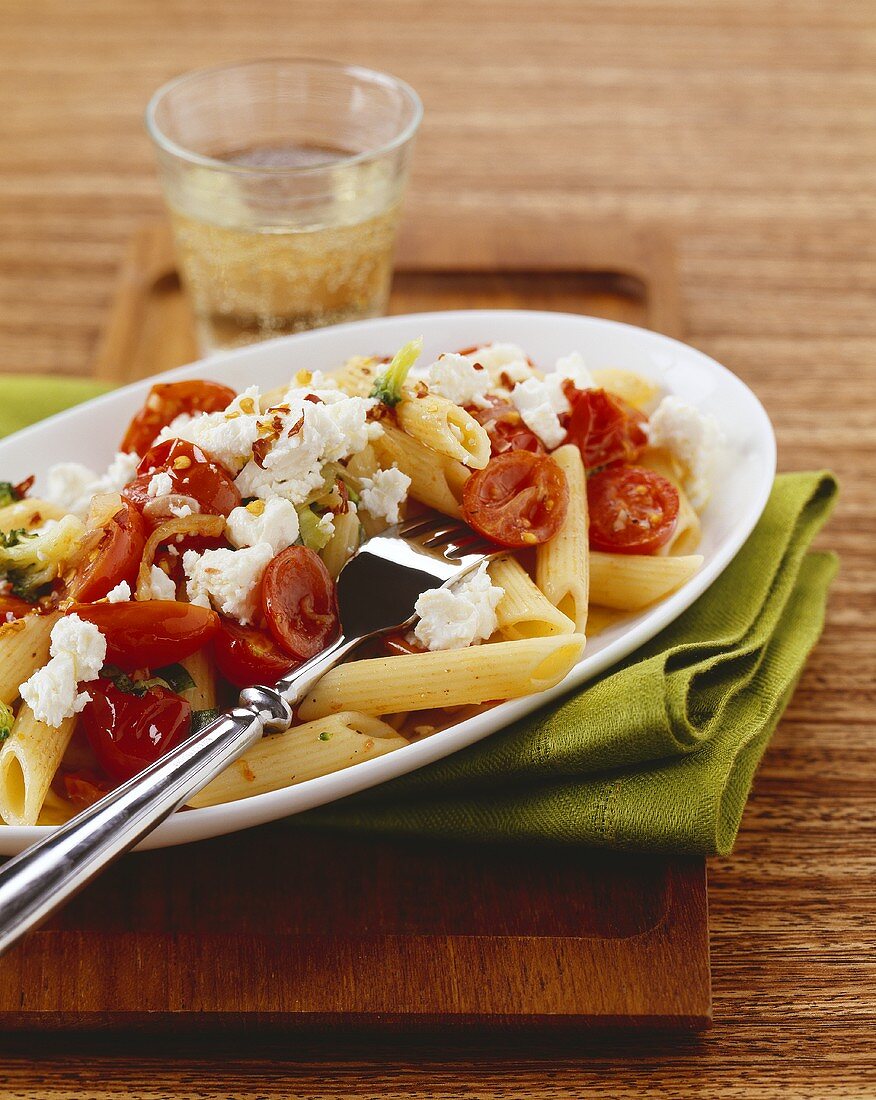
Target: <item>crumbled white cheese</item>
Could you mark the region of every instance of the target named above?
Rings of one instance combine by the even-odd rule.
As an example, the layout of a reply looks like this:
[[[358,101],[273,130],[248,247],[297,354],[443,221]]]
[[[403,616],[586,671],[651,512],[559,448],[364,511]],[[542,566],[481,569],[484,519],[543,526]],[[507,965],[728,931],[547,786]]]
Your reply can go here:
[[[376,470],[372,478],[362,477],[360,498],[362,507],[377,519],[384,519],[391,524],[398,523],[400,506],[406,500],[411,481],[409,476],[394,466],[385,470]]]
[[[172,516],[179,518],[184,518],[200,511],[200,505],[190,497],[192,503],[186,503],[170,502],[168,506]]]
[[[335,532],[334,519],[333,513],[326,511],[320,518],[316,526],[317,533],[325,539],[326,544],[333,536]]]
[[[709,480],[723,437],[720,427],[713,416],[705,414],[677,397],[671,395],[664,398],[650,418],[647,429],[650,444],[655,447],[665,447],[676,455],[685,468],[686,474],[684,487],[694,508],[699,510],[707,503],[710,492]]]
[[[92,498],[98,493],[119,491],[134,478],[139,460],[138,455],[119,452],[105,473],[100,476],[88,467],[79,463],[59,463],[50,467],[46,476],[46,487],[42,494],[44,498],[70,514],[83,517],[87,514]]]
[[[174,484],[171,475],[167,472],[163,471],[153,475],[148,483],[146,492],[148,497],[155,498],[169,495],[174,489]]]
[[[239,395],[221,412],[199,414],[192,417],[181,415],[159,433],[157,441],[172,438],[184,439],[201,448],[208,456],[234,473],[240,471],[252,456],[252,445],[261,435],[259,423],[263,418],[259,411],[260,396],[258,387],[252,386]]]
[[[128,582],[123,580],[108,592],[106,597],[107,603],[118,603],[131,601],[132,591]]]
[[[226,520],[226,531],[229,540],[237,549],[263,543],[270,545],[275,555],[295,543],[299,534],[299,521],[297,511],[292,503],[280,497],[273,497],[265,502],[256,501],[247,506],[240,506],[231,511]]]
[[[560,446],[566,435],[566,431],[559,421],[558,413],[567,411],[569,405],[556,385],[534,378],[516,384],[511,394],[511,401],[519,412],[524,422],[543,442],[550,449]]]
[[[78,692],[78,684],[96,678],[105,661],[107,649],[106,640],[97,627],[72,613],[60,619],[51,630],[50,661],[29,678],[19,689],[21,697],[30,707],[37,719],[57,729],[63,721],[81,711],[91,698],[88,692]]]
[[[558,384],[561,388],[563,381],[570,380],[578,390],[583,390],[595,388],[595,379],[585,363],[583,358],[579,352],[573,352],[568,355],[557,359],[554,372],[548,375],[547,379],[556,379]]]
[[[279,433],[259,466],[255,459],[248,462],[234,483],[243,496],[255,496],[266,500],[278,495],[296,504],[302,504],[312,491],[323,484],[323,467],[326,463],[341,460],[359,452],[382,431],[379,424],[368,422],[367,415],[377,402],[372,399],[348,396],[337,390],[323,389],[318,392],[319,401],[306,400],[312,390],[299,388],[288,391],[282,403],[290,412],[276,413],[280,421]]]
[[[177,595],[175,582],[159,566],[152,564],[150,573],[151,598],[154,600],[175,601]]]
[[[432,651],[463,648],[489,638],[497,628],[496,608],[504,594],[503,589],[491,583],[486,564],[482,563],[476,572],[452,588],[439,588],[423,592],[416,602],[415,611],[420,617],[414,628],[414,635],[421,644]]]
[[[223,549],[209,550],[199,554],[195,551],[187,551],[183,556],[183,566],[186,574],[188,597],[191,603],[206,607],[213,605],[220,612],[236,619],[245,625],[252,621],[257,611],[258,587],[265,568],[274,556],[273,548],[265,542],[236,550]]]
[[[468,358],[486,368],[490,376],[492,389],[501,392],[509,390],[514,384],[538,376],[528,361],[525,352],[517,345],[505,343],[495,343],[477,349],[468,354]]]
[[[469,357],[457,354],[444,354],[426,368],[425,372],[419,372],[414,377],[422,377],[431,392],[461,406],[472,405],[484,407],[489,404],[486,395],[492,385],[490,373],[482,366]]]

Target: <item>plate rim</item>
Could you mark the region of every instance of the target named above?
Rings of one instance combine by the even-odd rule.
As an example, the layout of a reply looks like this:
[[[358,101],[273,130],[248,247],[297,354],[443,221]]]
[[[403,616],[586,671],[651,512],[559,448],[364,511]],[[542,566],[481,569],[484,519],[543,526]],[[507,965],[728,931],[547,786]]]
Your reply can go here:
[[[156,382],[187,376],[198,369],[261,358],[280,346],[299,348],[362,329],[379,332],[396,326],[482,320],[497,325],[511,317],[539,323],[560,318],[597,330],[628,330],[654,340],[668,350],[678,349],[726,379],[750,402],[754,418],[754,439],[765,452],[766,464],[745,511],[699,573],[648,613],[647,620],[632,627],[590,659],[585,655],[558,685],[544,692],[509,701],[402,749],[290,787],[230,803],[173,813],[133,850],[140,851],[206,840],[286,818],[409,773],[459,751],[561,697],[607,670],[664,629],[710,587],[739,552],[762,514],[776,474],[777,450],[774,429],[764,406],[752,389],[729,368],[694,346],[656,331],[623,322],[581,314],[544,310],[476,310],[436,310],[355,321],[223,351],[121,386],[32,424],[0,440],[0,456],[12,440],[20,443],[54,425],[77,417],[125,394],[145,391]],[[51,833],[57,826],[45,825],[20,826],[0,825],[0,854],[12,855]],[[301,804],[277,808],[284,797]]]

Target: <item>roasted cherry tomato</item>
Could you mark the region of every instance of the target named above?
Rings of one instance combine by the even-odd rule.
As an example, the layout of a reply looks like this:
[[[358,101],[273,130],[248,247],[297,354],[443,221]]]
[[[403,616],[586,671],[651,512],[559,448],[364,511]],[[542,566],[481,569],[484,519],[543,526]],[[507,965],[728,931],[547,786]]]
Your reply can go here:
[[[20,598],[13,595],[0,595],[0,625],[5,622],[10,621],[10,618],[15,619],[23,617],[35,609],[34,605],[26,600]]]
[[[106,525],[86,536],[82,554],[73,576],[68,585],[69,594],[75,601],[98,601],[123,580],[134,586],[142,556],[146,537],[144,521],[136,509],[125,502],[122,508],[112,516]]]
[[[557,533],[565,517],[568,505],[568,486],[564,473],[551,457],[515,449],[493,457],[483,470],[475,471],[466,482],[463,491],[463,515],[472,527],[492,541],[508,547],[522,547],[545,543]]]
[[[224,468],[211,461],[201,449],[185,440],[170,439],[149,450],[141,460],[138,469],[138,476],[122,490],[123,498],[145,513],[155,525],[170,517],[170,513],[149,515],[157,499],[149,496],[148,487],[154,475],[165,473],[171,478],[173,494],[196,500],[202,513],[227,515],[242,502],[240,494]]]
[[[120,782],[131,778],[168,751],[174,744],[186,736],[191,726],[191,705],[178,695],[161,686],[150,687],[142,696],[122,692],[109,680],[89,681],[83,688],[92,697],[81,712],[81,721],[89,742],[101,767],[113,779]]]
[[[161,429],[172,422],[182,412],[191,415],[198,412],[216,412],[225,409],[236,397],[235,391],[224,385],[202,380],[189,380],[180,382],[155,384],[151,389],[144,406],[133,418],[121,443],[121,451],[144,455],[151,446]]]
[[[241,688],[262,684],[272,684],[299,664],[279,647],[270,634],[263,630],[243,626],[231,620],[223,619],[220,630],[213,642],[214,659],[221,674],[236,687]]]
[[[653,554],[670,538],[676,526],[679,508],[679,495],[672,483],[652,470],[635,466],[611,466],[587,479],[590,545],[594,550],[631,554]]]
[[[467,410],[486,430],[490,439],[492,454],[496,455],[511,450],[524,450],[536,453],[544,453],[544,447],[540,440],[525,424],[516,408],[509,401],[493,396],[488,398],[490,404],[485,407],[468,406]]]
[[[567,434],[565,442],[576,444],[581,451],[585,467],[591,470],[616,462],[633,462],[648,442],[644,427],[648,421],[645,415],[618,397],[600,389],[578,390],[568,382],[563,390],[572,407],[566,422]]]
[[[337,632],[339,626],[335,585],[323,562],[315,552],[303,546],[291,546],[273,558],[264,571],[261,594],[262,609],[268,627],[280,647],[299,662],[306,660],[323,650]]]
[[[104,779],[91,772],[80,771],[67,773],[63,776],[63,782],[67,797],[77,810],[85,809],[100,799],[111,789],[111,785]]]
[[[217,614],[210,609],[183,602],[158,600],[139,602],[74,604],[69,610],[84,620],[94,623],[107,640],[106,662],[128,671],[143,668],[159,667],[183,660],[206,645],[218,631],[220,622]]]

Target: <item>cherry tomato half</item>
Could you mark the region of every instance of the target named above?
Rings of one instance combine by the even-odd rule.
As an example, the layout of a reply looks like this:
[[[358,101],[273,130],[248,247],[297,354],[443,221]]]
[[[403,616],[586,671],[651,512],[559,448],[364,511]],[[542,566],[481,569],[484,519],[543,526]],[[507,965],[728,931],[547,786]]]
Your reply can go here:
[[[187,441],[171,438],[148,451],[138,465],[138,476],[122,490],[122,496],[141,511],[155,499],[149,496],[148,487],[155,474],[166,473],[172,481],[172,493],[193,499],[198,502],[201,512],[209,514],[226,515],[241,503],[241,496],[225,469],[211,461],[201,449]],[[164,515],[149,518],[156,524],[169,517]]]
[[[121,444],[121,451],[143,455],[150,448],[160,430],[182,413],[191,415],[197,412],[216,412],[225,409],[236,397],[235,391],[221,384],[202,380],[189,380],[175,383],[161,383],[153,385],[144,406],[135,416],[127,429]]]
[[[159,667],[182,660],[196,652],[209,642],[219,629],[219,617],[213,610],[184,602],[157,600],[93,604],[73,604],[69,610],[84,620],[95,624],[107,640],[106,662],[127,671],[143,668]]]
[[[590,546],[595,550],[631,554],[653,554],[670,538],[676,526],[679,508],[679,495],[673,484],[650,469],[634,466],[612,466],[588,478],[587,484]]]
[[[111,785],[104,779],[91,772],[80,771],[63,774],[63,782],[67,797],[77,810],[85,809],[104,796],[111,789]]]
[[[619,461],[629,463],[635,460],[647,443],[647,435],[644,429],[647,419],[645,415],[618,397],[600,389],[579,390],[570,384],[563,390],[572,407],[566,422],[567,434],[565,442],[576,444],[581,451],[585,467],[591,470]]]
[[[509,547],[522,547],[545,543],[557,533],[565,517],[568,505],[568,485],[563,471],[551,457],[515,449],[493,457],[483,470],[475,471],[465,484],[463,492],[463,513],[466,520],[473,528],[492,541]]]
[[[335,585],[323,562],[315,552],[303,546],[290,546],[271,560],[263,575],[261,598],[262,610],[269,630],[282,649],[299,662],[307,660],[325,648],[337,632],[339,625]]]
[[[82,555],[68,586],[69,595],[75,600],[88,602],[101,599],[114,587],[123,580],[134,586],[142,556],[146,537],[144,522],[138,511],[125,502],[122,508],[112,516],[105,526],[87,535]]]
[[[260,684],[273,684],[299,663],[282,650],[267,632],[256,628],[246,627],[227,619],[222,619],[220,629],[213,642],[214,659],[220,672],[230,683],[239,688],[243,688]]]
[[[0,625],[10,620],[10,615],[13,619],[22,618],[35,609],[33,604],[21,598],[11,595],[0,595]]]
[[[122,782],[137,774],[164,754],[188,733],[191,723],[191,705],[178,695],[161,686],[150,687],[142,697],[122,692],[109,680],[95,680],[83,685],[92,699],[81,712],[82,726],[101,767],[114,780]]]
[[[485,407],[468,406],[467,410],[485,429],[490,439],[492,455],[496,455],[511,450],[524,450],[542,454],[545,449],[538,437],[525,425],[520,414],[511,402],[491,395],[489,405]]]

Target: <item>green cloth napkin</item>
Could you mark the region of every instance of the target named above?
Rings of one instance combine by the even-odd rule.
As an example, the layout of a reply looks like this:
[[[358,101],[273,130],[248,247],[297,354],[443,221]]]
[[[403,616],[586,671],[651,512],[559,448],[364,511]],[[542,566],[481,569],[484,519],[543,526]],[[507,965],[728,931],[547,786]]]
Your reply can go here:
[[[831,511],[838,489],[830,472],[778,475],[763,517],[732,563],[706,593],[668,628],[601,678],[527,718],[446,759],[377,788],[290,819],[293,828],[317,827],[471,841],[535,841],[636,850],[726,854],[732,849],[754,773],[823,626],[828,587],[838,567],[834,554],[809,551],[809,546]],[[96,382],[15,378],[0,380],[0,435],[108,388]]]

